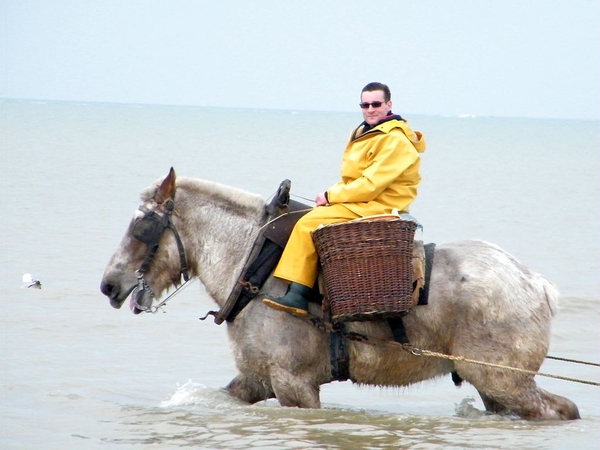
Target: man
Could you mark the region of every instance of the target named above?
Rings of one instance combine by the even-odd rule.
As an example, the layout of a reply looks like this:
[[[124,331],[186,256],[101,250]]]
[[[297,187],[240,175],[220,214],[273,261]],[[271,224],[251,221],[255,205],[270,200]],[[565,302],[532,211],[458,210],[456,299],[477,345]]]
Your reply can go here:
[[[274,275],[291,283],[284,297],[263,299],[264,303],[273,308],[299,316],[307,315],[309,297],[317,279],[318,257],[311,233],[320,226],[347,221],[367,216],[390,213],[395,209],[401,212],[408,212],[409,206],[415,199],[420,181],[420,153],[425,152],[425,141],[421,133],[412,131],[403,118],[392,113],[391,93],[388,86],[375,82],[366,85],[361,92],[361,107],[364,120],[352,134],[343,156],[341,171],[342,179],[326,191],[318,194],[315,199],[316,207],[305,215],[296,223]]]

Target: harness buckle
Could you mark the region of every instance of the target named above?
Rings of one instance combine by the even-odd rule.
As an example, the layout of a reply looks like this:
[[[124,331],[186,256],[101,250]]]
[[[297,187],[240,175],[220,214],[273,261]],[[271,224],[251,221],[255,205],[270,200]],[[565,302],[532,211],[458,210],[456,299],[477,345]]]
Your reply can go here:
[[[241,282],[243,289],[253,294],[258,294],[260,290],[260,288],[256,286],[251,284],[249,281],[244,281],[246,282]]]

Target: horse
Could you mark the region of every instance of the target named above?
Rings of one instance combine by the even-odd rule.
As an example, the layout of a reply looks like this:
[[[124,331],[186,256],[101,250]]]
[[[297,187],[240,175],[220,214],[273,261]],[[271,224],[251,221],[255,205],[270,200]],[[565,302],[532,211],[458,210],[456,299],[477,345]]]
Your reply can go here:
[[[570,420],[580,418],[577,406],[570,399],[540,389],[533,378],[546,357],[549,346],[551,320],[557,310],[559,293],[553,284],[520,263],[497,245],[478,240],[468,240],[437,245],[430,279],[428,304],[414,307],[403,319],[406,335],[415,347],[462,358],[444,358],[420,356],[396,347],[348,340],[349,380],[360,385],[403,387],[451,373],[475,387],[488,413],[515,415],[524,419]],[[135,213],[119,246],[110,259],[102,278],[100,289],[114,308],[120,308],[131,294],[130,307],[135,314],[150,310],[154,301],[170,288],[180,286],[182,277],[199,279],[212,299],[222,308],[235,285],[261,228],[267,220],[266,202],[261,196],[236,188],[200,179],[177,177],[172,167],[168,174],[141,192],[141,206]],[[275,397],[283,407],[320,408],[320,386],[333,381],[329,333],[305,320],[268,307],[260,299],[263,295],[279,296],[286,292],[286,284],[271,275],[253,300],[226,326],[238,373],[225,388],[230,395],[249,404]],[[347,322],[347,330],[382,341],[393,341],[392,331],[387,321]],[[517,368],[508,372],[489,365],[474,364],[464,359],[480,361]]]

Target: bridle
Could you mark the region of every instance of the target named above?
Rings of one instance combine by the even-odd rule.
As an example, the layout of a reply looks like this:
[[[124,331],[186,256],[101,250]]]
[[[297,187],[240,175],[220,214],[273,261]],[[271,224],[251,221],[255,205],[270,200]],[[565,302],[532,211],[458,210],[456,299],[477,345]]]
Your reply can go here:
[[[134,238],[147,245],[148,250],[140,267],[136,272],[137,280],[138,278],[137,290],[134,294],[136,308],[143,311],[155,313],[169,299],[187,284],[189,280],[188,266],[182,241],[171,219],[171,217],[174,207],[174,201],[170,199],[165,202],[165,211],[161,214],[149,209],[143,205],[138,208],[145,215],[133,225],[132,234]],[[154,293],[144,278],[144,275],[147,271],[159,247],[159,243],[164,233],[167,228],[172,231],[176,241],[180,258],[180,276],[183,276],[184,281],[183,285],[179,286],[172,294],[155,307],[146,307],[137,300],[147,293],[151,298],[155,298]]]

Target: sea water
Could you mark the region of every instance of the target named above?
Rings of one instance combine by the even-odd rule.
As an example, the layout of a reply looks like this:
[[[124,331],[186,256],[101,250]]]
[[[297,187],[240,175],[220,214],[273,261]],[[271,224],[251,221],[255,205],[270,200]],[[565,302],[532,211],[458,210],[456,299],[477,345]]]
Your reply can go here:
[[[2,309],[0,347],[1,424],[0,448],[15,449],[175,448],[186,447],[214,449],[253,448],[370,449],[380,448],[445,449],[520,448],[524,449],[597,448],[600,437],[600,387],[542,376],[535,378],[544,389],[569,398],[578,405],[583,420],[568,422],[532,422],[483,414],[483,405],[471,385],[456,389],[448,376],[402,389],[383,389],[336,382],[322,387],[322,410],[282,409],[274,399],[250,407],[230,398],[221,390],[236,374],[224,327],[197,319],[215,306],[198,281],[169,302],[165,314],[133,316],[128,309],[114,310],[98,289],[102,274],[139,202],[139,192],[174,167],[178,175],[205,178],[270,197],[283,179],[290,179],[296,199],[306,202],[338,180],[341,155],[351,129],[361,121],[360,113],[343,113],[6,100],[0,100],[1,262]],[[561,308],[554,320],[550,355],[600,363],[599,346],[599,159],[600,129],[598,121],[549,120],[485,117],[470,118],[414,116],[399,110],[428,140],[422,164],[423,182],[411,212],[425,226],[419,240],[440,243],[473,237],[494,242],[557,285],[561,292]],[[582,380],[600,381],[598,367],[547,360],[540,371]],[[30,273],[42,282],[42,290],[22,288],[22,274]]]

